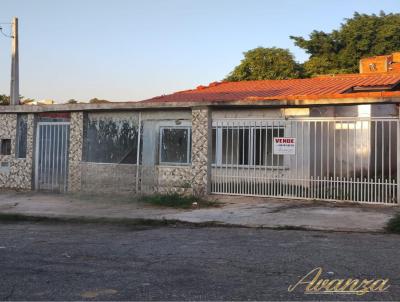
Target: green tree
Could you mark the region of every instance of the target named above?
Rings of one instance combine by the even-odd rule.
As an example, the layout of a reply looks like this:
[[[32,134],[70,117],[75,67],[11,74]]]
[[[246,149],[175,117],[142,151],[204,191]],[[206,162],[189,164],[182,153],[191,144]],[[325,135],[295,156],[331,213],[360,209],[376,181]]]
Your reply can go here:
[[[73,99],[69,99],[67,102],[67,104],[76,104],[79,102],[77,100]]]
[[[260,80],[273,79],[280,79],[299,78],[302,74],[302,70],[301,65],[296,62],[292,54],[286,49],[272,47],[274,48],[267,48],[259,47],[254,49],[244,52],[244,58],[239,65],[235,67],[233,71],[224,79],[227,81]]]
[[[310,56],[309,60],[304,63],[305,72],[309,75],[327,74],[336,73],[354,73],[358,72],[359,64],[359,60],[364,57],[389,54],[400,50],[400,14],[386,14],[381,11],[379,15],[371,14],[373,15],[362,14],[355,12],[352,18],[346,19],[339,29],[328,33],[321,31],[314,31],[309,35],[309,39],[301,37],[291,36],[297,46],[304,49]]]
[[[10,97],[6,95],[2,94],[1,96],[0,94],[0,105],[9,105],[10,103]]]

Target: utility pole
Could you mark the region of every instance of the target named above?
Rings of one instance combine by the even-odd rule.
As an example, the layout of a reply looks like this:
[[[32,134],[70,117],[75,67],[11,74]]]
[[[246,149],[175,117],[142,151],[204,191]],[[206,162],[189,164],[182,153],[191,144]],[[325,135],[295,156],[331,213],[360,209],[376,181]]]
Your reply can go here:
[[[12,23],[11,37],[12,41],[11,52],[11,74],[10,97],[10,105],[20,105],[19,94],[19,56],[18,33],[18,18],[14,17]]]

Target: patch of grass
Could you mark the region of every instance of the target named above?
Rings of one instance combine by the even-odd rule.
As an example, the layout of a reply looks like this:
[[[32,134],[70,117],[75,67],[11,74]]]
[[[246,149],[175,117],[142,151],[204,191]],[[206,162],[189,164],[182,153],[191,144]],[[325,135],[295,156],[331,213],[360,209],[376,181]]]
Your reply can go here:
[[[187,209],[192,208],[197,208],[216,207],[220,204],[217,202],[204,199],[191,195],[184,195],[176,193],[168,193],[166,194],[156,194],[144,196],[139,200],[152,205],[159,206],[177,208]]]
[[[400,234],[400,213],[397,213],[396,215],[389,220],[387,224],[385,230],[391,233],[396,233]]]

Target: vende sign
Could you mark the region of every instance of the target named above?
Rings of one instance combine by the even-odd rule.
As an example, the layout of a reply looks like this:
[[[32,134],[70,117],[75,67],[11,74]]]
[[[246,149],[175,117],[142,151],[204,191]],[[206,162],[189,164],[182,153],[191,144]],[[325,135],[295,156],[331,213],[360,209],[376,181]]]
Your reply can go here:
[[[273,153],[279,155],[292,155],[296,154],[296,138],[282,137],[274,137],[273,140]]]

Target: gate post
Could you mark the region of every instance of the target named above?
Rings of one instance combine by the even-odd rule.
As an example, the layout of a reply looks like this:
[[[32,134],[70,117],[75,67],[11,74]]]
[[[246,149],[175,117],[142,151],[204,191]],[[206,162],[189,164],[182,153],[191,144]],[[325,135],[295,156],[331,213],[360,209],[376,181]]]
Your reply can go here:
[[[68,192],[77,192],[81,190],[81,169],[80,165],[82,160],[83,131],[83,112],[71,112],[70,125],[69,149],[68,180]]]
[[[35,135],[35,118],[34,114],[28,114],[27,123],[27,149],[26,153],[27,167],[31,172],[32,177],[29,182],[26,183],[26,188],[33,189],[35,188],[35,168],[36,162],[34,162],[35,155],[37,151],[36,149],[35,151],[35,142],[34,140],[36,136]]]
[[[211,185],[211,156],[212,126],[211,109],[208,107],[193,107],[192,112],[192,183],[193,195],[201,196],[210,193]]]
[[[397,176],[396,182],[397,188],[396,202],[399,206],[400,202],[400,114],[399,114],[397,118],[396,143],[397,143],[396,154],[396,160],[397,164],[396,168]],[[400,113],[400,107],[399,108],[398,112]]]

